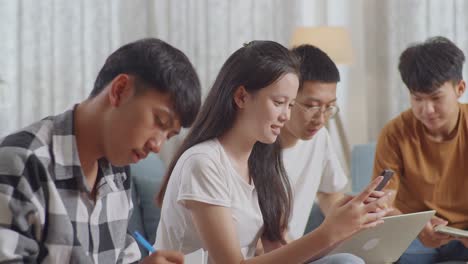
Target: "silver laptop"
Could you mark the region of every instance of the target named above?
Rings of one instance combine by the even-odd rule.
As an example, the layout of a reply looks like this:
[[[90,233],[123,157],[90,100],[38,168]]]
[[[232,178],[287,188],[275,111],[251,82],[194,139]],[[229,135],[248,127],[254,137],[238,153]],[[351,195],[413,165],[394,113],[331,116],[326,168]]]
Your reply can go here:
[[[385,217],[383,223],[374,228],[367,229],[354,235],[334,249],[330,254],[341,253],[349,253],[361,257],[367,263],[374,264],[391,263],[396,262],[417,236],[424,226],[431,218],[435,214],[435,210],[422,212]]]

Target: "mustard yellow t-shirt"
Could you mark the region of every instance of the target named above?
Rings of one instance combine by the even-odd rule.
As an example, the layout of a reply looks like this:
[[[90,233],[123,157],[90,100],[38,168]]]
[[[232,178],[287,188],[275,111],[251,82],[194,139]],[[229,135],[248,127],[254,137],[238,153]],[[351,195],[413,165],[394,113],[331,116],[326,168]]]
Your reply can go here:
[[[388,168],[394,170],[395,174],[386,189],[396,189],[397,193],[394,206],[404,213],[418,212],[432,209],[436,210],[438,216],[449,221],[449,225],[464,229],[468,229],[468,138],[468,105],[460,103],[460,113],[458,122],[455,128],[456,132],[452,138],[442,142],[436,142],[428,138],[422,123],[417,120],[411,110],[407,110],[387,124],[382,131],[377,144],[373,174],[374,178],[381,174],[382,170]]]

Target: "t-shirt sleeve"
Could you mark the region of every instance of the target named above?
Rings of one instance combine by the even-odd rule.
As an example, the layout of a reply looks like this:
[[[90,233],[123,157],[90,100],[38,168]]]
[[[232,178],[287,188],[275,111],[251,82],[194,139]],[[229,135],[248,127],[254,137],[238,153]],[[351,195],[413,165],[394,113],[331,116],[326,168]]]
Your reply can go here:
[[[319,192],[332,193],[343,191],[343,190],[348,182],[347,176],[345,174],[339,160],[334,148],[331,138],[327,130],[324,134],[324,139],[326,142],[324,154],[324,162],[322,175],[320,184],[318,190]]]
[[[185,160],[180,171],[181,175],[181,181],[177,201],[183,204],[185,201],[189,200],[201,202],[214,205],[229,207],[231,206],[231,200],[230,198],[226,170],[221,166],[220,162],[215,160],[206,154],[194,154]]]
[[[390,169],[395,172],[393,176],[390,180],[386,188],[387,189],[391,189],[398,190],[399,183],[403,168],[402,163],[399,145],[398,143],[397,136],[391,126],[391,125],[395,123],[392,122],[383,129],[379,137],[377,144],[373,170],[372,179],[374,179],[379,176],[384,169]]]

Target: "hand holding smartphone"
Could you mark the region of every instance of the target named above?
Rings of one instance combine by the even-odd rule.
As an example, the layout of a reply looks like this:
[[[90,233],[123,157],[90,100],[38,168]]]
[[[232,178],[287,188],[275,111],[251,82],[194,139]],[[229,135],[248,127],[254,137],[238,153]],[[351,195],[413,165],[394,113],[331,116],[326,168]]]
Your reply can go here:
[[[375,189],[377,191],[381,191],[386,185],[393,175],[394,173],[395,172],[389,169],[384,169],[381,174],[384,178],[383,179]]]

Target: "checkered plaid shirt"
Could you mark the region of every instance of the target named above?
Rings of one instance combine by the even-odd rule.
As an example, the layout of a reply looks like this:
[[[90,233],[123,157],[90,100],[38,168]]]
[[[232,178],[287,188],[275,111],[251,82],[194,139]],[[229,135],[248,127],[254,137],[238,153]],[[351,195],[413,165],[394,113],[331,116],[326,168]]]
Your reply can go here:
[[[128,219],[133,206],[131,200],[131,179],[127,175],[125,168],[114,167],[104,159],[99,160],[96,200],[90,199],[91,191],[88,187],[80,165],[73,128],[73,109],[60,115],[47,118],[0,140],[0,262],[17,263],[125,263],[137,261],[140,257],[140,252],[133,238],[127,234]]]

